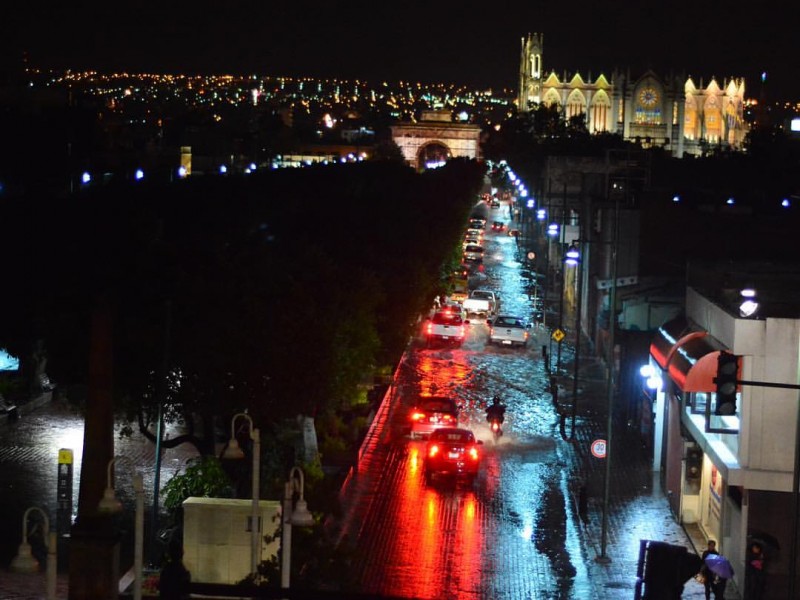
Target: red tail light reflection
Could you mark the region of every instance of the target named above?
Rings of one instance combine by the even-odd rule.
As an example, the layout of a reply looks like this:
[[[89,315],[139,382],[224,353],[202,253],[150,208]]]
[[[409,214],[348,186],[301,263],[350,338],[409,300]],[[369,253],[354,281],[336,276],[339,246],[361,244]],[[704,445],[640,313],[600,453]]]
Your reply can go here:
[[[411,414],[411,419],[416,421],[425,418],[425,413],[415,412]]]
[[[430,447],[429,452],[429,457],[434,457],[439,451],[438,445],[434,445]]]
[[[469,449],[469,453],[470,457],[474,460],[478,460],[479,456],[477,449],[478,448],[473,447]]]

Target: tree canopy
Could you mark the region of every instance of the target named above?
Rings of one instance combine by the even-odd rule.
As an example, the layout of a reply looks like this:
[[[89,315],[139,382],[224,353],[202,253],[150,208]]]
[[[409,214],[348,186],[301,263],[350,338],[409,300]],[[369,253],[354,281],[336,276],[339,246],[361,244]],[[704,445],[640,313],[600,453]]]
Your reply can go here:
[[[26,361],[36,340],[43,340],[49,361],[47,371],[57,383],[77,389],[86,386],[90,314],[100,298],[106,299],[114,309],[114,382],[118,408],[140,416],[146,429],[149,410],[159,398],[165,400],[174,417],[208,426],[214,416],[228,417],[234,411],[248,409],[261,424],[346,404],[375,367],[398,359],[417,316],[439,290],[442,269],[456,247],[484,174],[481,164],[457,160],[438,170],[421,174],[393,162],[380,162],[267,172],[239,178],[204,177],[168,184],[102,186],[64,200],[29,197],[0,205],[0,235],[7,257],[5,273],[7,293],[0,295],[0,345]],[[210,431],[190,431],[190,442],[208,438]]]

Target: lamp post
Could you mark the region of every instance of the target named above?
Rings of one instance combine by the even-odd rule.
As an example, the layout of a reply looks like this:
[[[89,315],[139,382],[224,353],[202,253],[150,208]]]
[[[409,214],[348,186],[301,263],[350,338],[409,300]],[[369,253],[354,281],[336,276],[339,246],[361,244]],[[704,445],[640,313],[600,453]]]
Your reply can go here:
[[[252,418],[246,413],[238,413],[231,419],[231,437],[223,454],[223,458],[230,459],[241,459],[245,457],[235,436],[235,422],[240,417],[246,419],[249,425],[249,436],[253,443],[252,452],[252,487],[251,536],[251,571],[256,579],[258,575],[258,566],[260,559],[260,509],[259,504],[260,482],[260,434],[259,429],[255,428]]]
[[[137,472],[133,476],[133,486],[136,498],[135,515],[134,573],[134,600],[141,600],[142,596],[143,566],[144,536],[144,488],[142,474]],[[107,484],[103,496],[98,505],[98,512],[113,514],[121,513],[123,509],[122,504],[116,496],[112,481],[112,468],[119,459],[127,459],[121,456],[116,456],[107,463]]]
[[[581,328],[582,294],[582,261],[581,252],[579,246],[580,240],[578,240],[575,245],[567,251],[566,256],[565,265],[576,266],[576,322],[575,326],[576,330],[575,353],[573,375],[573,388],[571,414],[571,418],[570,439],[575,440],[575,428],[577,409],[578,385],[579,362],[580,354]]]
[[[606,552],[607,542],[612,448],[613,410],[615,390],[615,371],[616,365],[614,348],[615,344],[617,277],[617,258],[619,242],[619,221],[620,205],[618,197],[615,201],[614,216],[614,227],[611,257],[611,284],[609,298],[609,330],[607,406],[607,431],[602,521],[601,532],[601,552],[597,559],[601,562],[611,562]]]
[[[290,585],[292,525],[307,527],[314,524],[313,515],[309,512],[304,496],[304,475],[302,469],[296,466],[290,470],[289,478],[285,484],[285,490],[282,511],[282,523],[283,521],[281,548],[282,553],[281,584],[282,589],[288,589]],[[295,506],[294,502],[294,495],[295,491],[300,495]]]
[[[46,600],[55,600],[57,559],[57,537],[55,532],[50,532],[48,515],[39,507],[30,507],[24,512],[22,524],[22,541],[19,547],[18,553],[11,562],[10,569],[15,572],[26,573],[38,572],[39,564],[32,553],[32,549],[28,541],[28,532],[27,523],[31,512],[39,512],[43,522],[43,537],[47,550],[46,579]]]

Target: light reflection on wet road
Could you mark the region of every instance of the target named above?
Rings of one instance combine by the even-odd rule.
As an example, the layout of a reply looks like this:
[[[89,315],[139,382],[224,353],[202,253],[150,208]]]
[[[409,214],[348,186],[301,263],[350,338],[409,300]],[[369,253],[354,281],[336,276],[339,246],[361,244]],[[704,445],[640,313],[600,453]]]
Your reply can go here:
[[[342,498],[347,512],[342,532],[356,546],[362,591],[411,598],[571,598],[586,584],[586,572],[574,512],[569,497],[570,465],[564,453],[550,396],[545,392],[547,379],[540,352],[547,333],[535,330],[526,349],[487,346],[488,329],[483,319],[473,319],[468,336],[462,348],[423,349],[419,343],[409,350],[398,373],[390,432],[379,438],[388,448],[385,462],[378,460],[361,469]],[[473,486],[441,480],[426,486],[422,472],[424,442],[411,441],[402,435],[404,420],[417,393],[450,394],[462,405],[461,425],[470,428],[484,444],[480,474]],[[487,231],[485,269],[479,286],[500,291],[503,312],[531,320],[532,312],[513,237]],[[495,444],[485,423],[484,407],[498,393],[508,407],[504,436]],[[369,492],[358,493],[359,486]]]

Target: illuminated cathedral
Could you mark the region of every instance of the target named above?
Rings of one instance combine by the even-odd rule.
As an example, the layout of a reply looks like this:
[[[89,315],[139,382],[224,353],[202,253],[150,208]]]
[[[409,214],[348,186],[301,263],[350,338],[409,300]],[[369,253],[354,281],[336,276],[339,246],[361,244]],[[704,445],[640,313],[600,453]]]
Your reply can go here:
[[[560,77],[553,71],[545,71],[543,64],[543,34],[533,33],[522,39],[519,80],[518,110],[525,113],[538,105],[556,106],[565,118],[583,117],[588,130],[593,133],[609,132],[622,135],[624,139],[641,143],[645,147],[664,147],[678,158],[685,154],[700,155],[715,147],[738,149],[742,146],[748,128],[743,118],[745,85],[743,78],[732,78],[719,83],[713,76],[706,86],[701,79],[699,87],[691,77],[662,77],[650,70],[635,78],[619,72],[584,78],[578,73]]]

